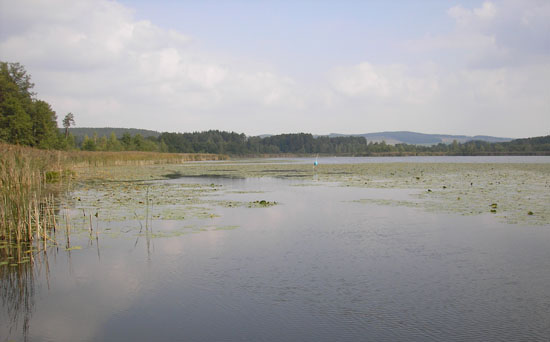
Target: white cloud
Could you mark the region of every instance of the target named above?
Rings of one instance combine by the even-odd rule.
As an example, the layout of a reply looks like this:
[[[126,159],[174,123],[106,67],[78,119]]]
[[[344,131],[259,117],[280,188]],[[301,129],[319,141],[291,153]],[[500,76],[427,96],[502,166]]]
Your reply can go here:
[[[490,21],[495,17],[497,12],[496,7],[493,3],[489,2],[484,2],[482,7],[471,9],[473,10],[467,9],[459,5],[453,7],[448,10],[448,14],[456,20],[459,25],[467,27],[473,24],[477,24],[481,21]]]
[[[268,71],[256,70],[243,70],[200,52],[194,46],[191,38],[175,31],[162,29],[147,21],[135,20],[130,10],[115,2],[107,1],[60,1],[45,4],[39,1],[2,2],[2,29],[10,27],[0,38],[0,49],[3,60],[22,62],[33,77],[40,97],[51,101],[58,112],[75,112],[78,125],[113,125],[114,118],[122,124],[168,130],[186,130],[181,126],[190,112],[199,112],[207,110],[227,110],[231,114],[231,106],[292,107],[300,104],[292,79]],[[161,114],[167,123],[146,124],[154,114]],[[204,129],[215,122],[205,122]]]
[[[333,86],[330,107],[343,111],[342,120],[358,129],[357,122],[365,122],[362,131],[387,130],[386,126],[391,125],[397,130],[427,131],[427,127],[440,127],[430,132],[450,133],[471,132],[468,134],[485,134],[493,128],[502,129],[497,135],[516,137],[521,136],[528,136],[534,125],[540,125],[540,135],[547,134],[544,128],[550,126],[550,99],[548,95],[550,84],[550,64],[539,64],[510,68],[463,68],[452,70],[433,65],[423,68],[414,68],[401,65],[375,65],[365,62],[355,66],[335,69],[332,74]]]
[[[17,1],[0,0],[0,60],[22,62],[33,77],[39,97],[51,103],[61,118],[67,112],[74,112],[78,126],[129,126],[169,131],[187,131],[209,129],[232,130],[254,134],[305,131],[317,133],[407,129],[420,131],[521,136],[546,133],[539,127],[550,127],[550,106],[546,89],[550,89],[550,2],[543,0],[484,2],[472,8],[457,5],[444,13],[455,25],[450,32],[433,33],[404,44],[402,55],[390,64],[374,63],[366,58],[356,64],[342,64],[319,72],[316,81],[299,80],[291,75],[283,75],[265,61],[248,61],[232,56],[237,62],[199,50],[199,45],[189,33],[160,28],[148,20],[136,20],[131,9],[112,1],[60,0],[46,2],[25,0]],[[503,125],[495,126],[497,118]]]
[[[413,76],[405,65],[373,65],[367,62],[362,63],[351,67],[344,67],[336,68],[332,74],[332,84],[335,91],[347,96],[354,97],[365,97],[371,99],[387,99],[393,101],[400,101],[414,103],[424,103],[434,97],[438,91],[437,81],[435,77],[424,75],[420,77]]]
[[[470,131],[476,134],[484,134],[497,126],[502,127],[500,135],[517,136],[527,136],[535,123],[540,126],[539,134],[549,134],[541,127],[550,127],[550,97],[547,92],[550,87],[550,3],[541,1],[513,2],[502,1],[497,3],[485,2],[480,7],[469,9],[459,6],[449,9],[448,13],[455,22],[454,30],[446,34],[427,36],[421,39],[407,42],[406,49],[412,55],[425,61],[430,61],[428,69],[411,62],[398,65],[376,65],[366,62],[353,66],[338,68],[332,73],[333,87],[338,95],[351,97],[370,112],[379,111],[400,118],[401,129],[416,129],[432,125],[436,127],[449,126],[448,132]],[[373,122],[387,119],[377,116]]]
[[[454,30],[449,34],[429,35],[420,39],[409,41],[406,46],[412,51],[428,53],[432,58],[437,58],[442,56],[448,60],[453,54],[459,62],[468,67],[487,68],[513,67],[541,63],[545,64],[549,62],[550,44],[550,2],[542,0],[528,0],[524,1],[516,1],[484,2],[480,7],[468,9],[459,5],[449,9],[448,14],[456,23]]]

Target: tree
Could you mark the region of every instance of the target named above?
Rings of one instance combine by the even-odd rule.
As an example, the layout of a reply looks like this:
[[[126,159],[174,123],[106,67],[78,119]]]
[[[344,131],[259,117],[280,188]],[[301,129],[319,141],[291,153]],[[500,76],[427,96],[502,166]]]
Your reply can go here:
[[[135,150],[139,151],[143,151],[144,149],[145,142],[141,134],[137,133],[139,134],[135,134],[132,139],[132,145],[133,145]]]
[[[95,151],[97,148],[95,142],[86,135],[85,136],[82,145],[81,149],[83,150],[90,151]]]
[[[42,148],[54,148],[56,145],[59,138],[59,133],[57,127],[57,119],[55,111],[53,111],[50,105],[46,102],[41,100],[33,101],[33,105],[30,114],[31,114],[32,128],[33,141],[32,145]]]
[[[14,63],[0,62],[0,74],[2,78],[9,81],[17,91],[17,95],[24,98],[32,99],[36,94],[30,90],[35,86],[30,80],[32,78],[26,72],[26,71],[22,65],[18,63]],[[5,91],[2,89],[2,93]],[[0,94],[1,97],[4,94]]]
[[[122,150],[122,146],[118,139],[117,140],[116,136],[114,132],[111,132],[110,136],[107,142],[107,148],[105,148],[109,151],[118,151]]]
[[[132,137],[129,133],[125,132],[121,138],[120,141],[122,143],[124,150],[132,150]]]
[[[106,136],[104,135],[102,135],[100,139],[99,137],[97,144],[96,142],[96,146],[97,150],[104,151],[108,150],[108,140]]]
[[[41,148],[59,148],[62,144],[58,130],[56,113],[52,109],[50,105],[46,102],[35,98],[35,93],[31,91],[34,85],[31,81],[31,77],[26,72],[23,66],[18,63],[14,63],[0,62],[0,140],[15,144],[19,144],[28,145]]]
[[[17,144],[28,145],[32,144],[32,123],[29,115],[18,100],[12,97],[8,97],[7,100],[0,103],[0,110],[1,114],[0,121],[0,140],[3,140],[13,144]]]
[[[69,132],[68,130],[70,127],[75,125],[74,116],[73,114],[69,112],[65,117],[63,120],[63,126],[65,129],[65,137],[68,138]]]
[[[10,143],[17,144],[29,145],[33,142],[32,131],[32,124],[29,112],[33,101],[32,96],[35,95],[29,91],[34,86],[30,81],[30,76],[26,74],[24,69],[19,63],[12,63],[0,62],[0,139]]]

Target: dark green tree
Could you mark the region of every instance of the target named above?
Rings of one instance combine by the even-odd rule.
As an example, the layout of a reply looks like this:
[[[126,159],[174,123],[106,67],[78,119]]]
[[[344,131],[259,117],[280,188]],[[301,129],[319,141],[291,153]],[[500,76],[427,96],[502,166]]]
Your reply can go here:
[[[120,141],[122,144],[124,150],[132,150],[133,146],[132,141],[132,136],[128,133],[124,133],[120,140]]]
[[[49,104],[44,101],[35,98],[35,93],[31,91],[34,85],[31,81],[31,77],[27,73],[22,65],[15,63],[0,62],[0,140],[15,144],[20,144],[34,146],[42,148],[56,148],[60,147],[59,133],[57,129],[57,120],[56,115]]]
[[[42,148],[51,148],[55,147],[59,138],[59,133],[57,127],[57,118],[56,114],[48,103],[41,100],[33,101],[33,105],[31,111],[32,131],[33,141],[32,145]]]
[[[82,145],[82,150],[91,151],[95,151],[97,148],[96,144],[93,139],[91,139],[86,135],[84,138]]]
[[[63,126],[65,129],[65,137],[68,138],[69,133],[69,129],[70,127],[75,125],[74,116],[73,114],[69,112],[64,118],[63,121]]]
[[[20,101],[13,97],[7,97],[0,105],[0,110],[2,114],[0,121],[0,139],[15,144],[30,145],[33,143],[32,130],[32,124],[30,116],[24,109]]]

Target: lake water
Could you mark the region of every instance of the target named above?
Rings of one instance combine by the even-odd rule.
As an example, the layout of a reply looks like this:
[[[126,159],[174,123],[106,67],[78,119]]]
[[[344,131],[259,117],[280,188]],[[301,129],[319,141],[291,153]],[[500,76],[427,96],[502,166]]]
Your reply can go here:
[[[402,157],[398,156],[392,157],[326,157],[322,156],[317,158],[275,158],[260,160],[265,162],[288,163],[311,164],[316,160],[321,164],[345,164],[382,163],[492,163],[501,164],[505,163],[538,164],[546,164],[550,163],[550,156],[406,156]],[[213,161],[210,163],[230,163],[233,161]],[[241,162],[254,163],[258,161],[248,159]]]
[[[421,209],[359,202],[363,198],[388,199],[407,199],[411,190],[342,187],[329,183],[316,183],[274,178],[237,179],[213,178],[182,178],[159,182],[168,185],[198,183],[204,185],[215,184],[220,191],[207,195],[221,201],[276,201],[278,205],[257,208],[217,206],[212,217],[181,220],[152,220],[151,226],[135,219],[125,223],[96,220],[93,224],[101,233],[90,239],[87,234],[75,234],[70,242],[82,249],[50,248],[26,275],[24,288],[12,277],[2,277],[2,309],[0,313],[0,340],[59,341],[465,341],[548,341],[550,336],[550,227],[503,224],[490,214],[472,216],[427,212]],[[168,236],[161,232],[182,232]],[[200,224],[203,229],[190,228]]]

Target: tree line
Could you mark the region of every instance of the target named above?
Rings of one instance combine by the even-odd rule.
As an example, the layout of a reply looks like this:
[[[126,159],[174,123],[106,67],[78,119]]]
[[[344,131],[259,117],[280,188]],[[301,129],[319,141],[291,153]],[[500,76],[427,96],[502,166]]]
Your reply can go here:
[[[384,142],[368,142],[364,137],[342,136],[336,137],[320,136],[316,137],[308,133],[282,134],[265,137],[249,136],[233,132],[210,130],[210,131],[187,133],[162,133],[157,137],[150,136],[145,138],[139,134],[131,135],[125,132],[121,138],[116,138],[114,131],[109,138],[103,136],[99,138],[96,134],[91,138],[85,136],[79,148],[85,150],[121,151],[125,150],[169,152],[178,153],[207,153],[237,155],[294,154],[321,154],[359,156],[382,155],[493,155],[516,154],[550,154],[550,136],[514,140],[509,142],[502,142],[494,143],[483,141],[470,141],[462,143],[455,141],[450,144],[440,144],[428,146],[409,144],[401,144],[391,145]]]
[[[368,142],[364,137],[344,136],[335,137],[321,136],[315,137],[310,133],[283,134],[266,137],[248,137],[242,134],[219,131],[208,131],[206,132],[182,133],[163,133],[156,139],[170,152],[182,152],[221,153],[241,155],[276,154],[322,154],[359,156],[380,155],[416,155],[420,154],[449,155],[490,155],[513,154],[550,154],[550,136],[514,140],[509,142],[470,141],[462,143],[455,141],[449,145],[441,143],[429,146],[409,144],[404,143],[392,145],[381,142]]]
[[[34,86],[30,77],[19,63],[0,62],[0,142],[31,146],[46,149],[78,149],[92,151],[146,151],[188,153],[205,153],[239,155],[284,154],[321,154],[362,156],[375,155],[406,155],[427,154],[450,155],[509,154],[550,154],[550,136],[514,140],[509,142],[492,143],[483,141],[456,142],[429,146],[409,144],[390,145],[383,142],[368,142],[364,137],[344,136],[335,137],[321,136],[316,137],[308,133],[282,134],[265,137],[250,136],[240,133],[212,130],[203,132],[183,133],[162,133],[157,136],[149,136],[145,137],[140,134],[125,133],[118,138],[113,130],[108,136],[95,133],[80,140],[69,133],[69,128],[75,124],[74,114],[68,113],[63,120],[64,131],[57,128],[57,114],[48,103],[37,98],[32,90]]]
[[[367,141],[362,137],[315,137],[310,133],[283,134],[260,138],[256,136],[248,137],[243,134],[213,130],[204,132],[184,133],[163,133],[157,138],[164,143],[170,152],[192,152],[234,154],[242,155],[247,154],[309,154],[313,153],[332,154],[354,154],[365,152],[367,147]]]

